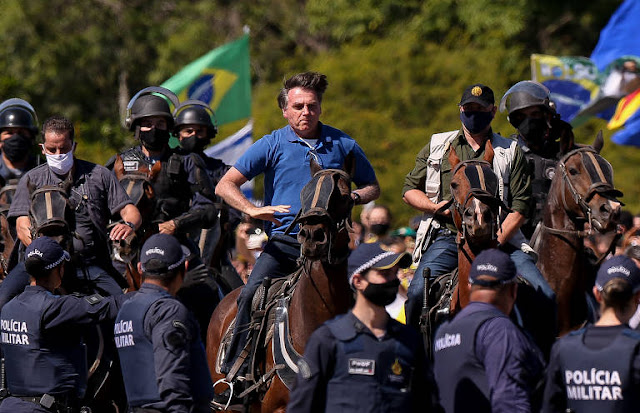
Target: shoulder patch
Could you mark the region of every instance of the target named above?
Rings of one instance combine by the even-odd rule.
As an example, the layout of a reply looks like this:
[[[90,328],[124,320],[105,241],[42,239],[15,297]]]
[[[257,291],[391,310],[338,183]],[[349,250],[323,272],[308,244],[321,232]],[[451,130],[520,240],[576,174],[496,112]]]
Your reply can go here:
[[[178,320],[173,320],[171,324],[173,328],[166,332],[164,336],[165,344],[168,349],[173,352],[173,350],[182,349],[189,342],[191,338],[188,329],[185,324]]]
[[[98,304],[100,302],[105,298],[101,296],[101,295],[96,293],[92,295],[84,297],[87,302],[92,305]]]

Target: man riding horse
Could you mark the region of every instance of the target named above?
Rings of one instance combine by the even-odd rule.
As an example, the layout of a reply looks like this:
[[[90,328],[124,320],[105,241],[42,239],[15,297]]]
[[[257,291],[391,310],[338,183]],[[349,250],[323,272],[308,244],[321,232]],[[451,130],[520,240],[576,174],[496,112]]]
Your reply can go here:
[[[286,80],[278,96],[278,104],[288,125],[265,136],[253,145],[222,178],[216,188],[216,194],[220,196],[231,206],[245,213],[251,217],[269,221],[267,231],[270,237],[238,299],[238,312],[233,337],[226,360],[225,373],[229,371],[240,353],[244,349],[247,338],[247,327],[251,321],[250,307],[253,295],[265,277],[282,277],[293,273],[297,267],[297,261],[300,256],[300,243],[296,240],[297,228],[287,233],[286,229],[294,219],[300,207],[300,192],[309,179],[309,162],[312,158],[323,168],[340,168],[350,152],[356,157],[355,174],[352,178],[358,187],[351,195],[356,203],[366,203],[379,197],[379,186],[373,169],[359,145],[350,137],[341,131],[319,122],[322,96],[327,86],[326,76],[319,73],[309,72],[296,75]],[[243,183],[263,172],[265,176],[265,207],[257,207],[242,194],[240,187]]]
[[[404,202],[425,213],[419,232],[413,259],[420,262],[409,289],[406,305],[407,323],[418,326],[420,316],[424,285],[423,270],[428,267],[431,271],[431,280],[456,268],[458,260],[456,241],[456,229],[451,220],[451,215],[448,210],[442,211],[451,197],[449,185],[451,180],[452,169],[447,158],[453,147],[461,160],[480,159],[484,156],[485,141],[490,140],[495,153],[493,160],[493,168],[499,179],[499,192],[502,199],[513,211],[502,216],[498,239],[501,248],[509,253],[520,275],[551,302],[555,300],[553,292],[536,267],[532,253],[520,229],[530,212],[530,179],[523,153],[515,141],[492,132],[491,123],[497,109],[494,105],[494,93],[489,87],[481,84],[473,84],[465,90],[459,104],[462,129],[433,135],[429,143],[418,154],[415,167],[406,177],[403,192]]]
[[[136,172],[142,169],[150,169],[159,161],[161,165],[161,171],[152,183],[156,201],[155,209],[151,217],[143,217],[157,225],[157,231],[164,234],[173,235],[184,245],[188,246],[191,252],[189,269],[184,283],[177,295],[196,315],[202,332],[206,332],[211,313],[219,301],[218,286],[212,275],[200,259],[200,253],[197,246],[189,239],[189,233],[213,226],[217,219],[217,212],[212,200],[214,196],[213,186],[205,170],[202,159],[196,154],[181,155],[169,147],[169,140],[174,120],[168,101],[176,108],[179,104],[177,96],[167,89],[153,86],[139,91],[128,103],[125,125],[142,144],[120,153],[125,172]],[[113,169],[116,157],[107,162],[107,168]]]
[[[516,133],[510,136],[517,141],[529,166],[531,177],[532,198],[534,207],[530,218],[521,228],[525,236],[530,240],[537,225],[542,218],[542,214],[557,162],[563,155],[574,148],[574,138],[571,125],[561,120],[554,108],[550,99],[550,91],[543,85],[537,82],[527,80],[519,82],[510,88],[503,97],[500,104],[500,112],[507,111],[509,121],[516,129]]]
[[[128,237],[134,229],[140,225],[141,219],[139,212],[113,174],[103,167],[74,157],[74,152],[77,144],[74,140],[74,126],[69,120],[60,116],[54,116],[44,121],[42,152],[46,157],[47,163],[33,169],[26,173],[20,180],[8,215],[9,219],[15,219],[17,234],[23,245],[28,246],[32,241],[32,232],[34,224],[30,218],[31,198],[31,189],[47,186],[56,186],[68,188],[67,194],[74,217],[75,227],[72,261],[77,271],[76,277],[70,276],[65,278],[65,285],[71,280],[75,281],[74,290],[82,289],[106,295],[122,294],[123,280],[122,276],[116,273],[108,259],[108,239],[119,240]],[[21,279],[23,283],[12,283],[14,294],[20,292],[28,282],[24,275],[12,272],[7,278],[14,276]],[[124,222],[114,226],[108,235],[105,231],[109,217],[118,213]]]

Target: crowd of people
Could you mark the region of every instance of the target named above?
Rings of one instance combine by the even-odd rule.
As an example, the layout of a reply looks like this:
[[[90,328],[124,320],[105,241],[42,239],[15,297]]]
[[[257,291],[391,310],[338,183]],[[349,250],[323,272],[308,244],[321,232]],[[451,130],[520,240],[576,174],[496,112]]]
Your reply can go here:
[[[640,220],[623,210],[611,190],[612,215],[621,215],[618,230],[607,235],[591,231],[584,244],[600,264],[592,291],[596,322],[556,340],[556,296],[536,265],[536,253],[528,244],[541,221],[555,166],[563,155],[576,148],[571,127],[557,116],[547,88],[537,82],[521,81],[506,92],[497,106],[492,88],[477,82],[464,90],[459,102],[460,128],[432,135],[420,151],[399,195],[418,215],[405,225],[394,224],[391,209],[377,201],[381,190],[373,167],[356,141],[342,131],[320,122],[322,99],[329,82],[324,74],[306,71],[286,79],[276,101],[287,124],[256,141],[232,166],[203,153],[217,134],[214,113],[204,101],[180,101],[169,89],[148,86],[131,98],[124,123],[139,144],[112,157],[105,167],[77,158],[73,122],[57,114],[43,121],[37,156],[38,122],[35,109],[25,100],[12,98],[0,104],[0,206],[17,244],[1,258],[6,277],[0,285],[0,346],[3,358],[0,412],[75,412],[90,405],[84,332],[89,326],[104,325],[122,375],[128,410],[135,412],[202,412],[230,405],[252,382],[247,356],[251,351],[252,302],[264,280],[287,277],[298,269],[301,247],[296,218],[301,206],[300,193],[310,177],[310,167],[338,168],[355,159],[348,205],[362,205],[361,217],[349,224],[350,238],[345,276],[354,295],[351,309],[312,332],[299,361],[287,411],[293,412],[490,411],[498,412],[633,411],[640,406],[640,334],[633,330],[640,322]],[[493,152],[491,165],[498,178],[501,209],[494,247],[480,252],[471,265],[469,305],[443,323],[427,341],[434,344],[427,352],[420,331],[425,289],[436,277],[454,271],[458,262],[458,230],[451,215],[452,150],[460,160],[482,159],[487,151]],[[211,316],[222,298],[240,285],[234,326],[218,368],[228,387],[215,393],[204,349]],[[259,175],[264,175],[264,201],[248,200],[239,186]],[[64,193],[64,215],[55,217],[52,196],[34,204],[34,193],[49,190]],[[502,137],[490,128],[499,108],[516,130],[511,137]],[[518,309],[518,278],[533,289],[536,308]],[[523,325],[520,312],[535,311],[542,325]],[[125,260],[120,248],[129,245],[137,250]],[[141,191],[135,193],[133,175],[142,180]],[[169,146],[171,133],[178,138],[179,147]],[[153,202],[144,209],[140,200],[146,196]]]

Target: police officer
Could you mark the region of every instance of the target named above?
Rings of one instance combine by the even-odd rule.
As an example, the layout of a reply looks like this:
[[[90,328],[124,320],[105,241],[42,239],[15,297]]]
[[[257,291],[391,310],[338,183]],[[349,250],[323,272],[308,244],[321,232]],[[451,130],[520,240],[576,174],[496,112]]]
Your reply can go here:
[[[37,117],[34,108],[27,102],[18,98],[12,98],[0,103],[0,149],[2,153],[0,160],[0,189],[7,185],[16,186],[21,175],[39,164],[40,158],[34,155],[35,139],[38,133]],[[1,206],[8,208],[11,202],[11,194],[7,197],[0,197]]]
[[[517,141],[524,154],[530,170],[533,203],[534,207],[530,219],[521,227],[525,236],[530,240],[537,225],[542,219],[542,215],[557,162],[563,154],[574,148],[574,138],[571,125],[561,120],[552,105],[550,98],[550,91],[543,85],[537,82],[528,80],[519,82],[510,88],[501,99],[500,108],[501,112],[508,111],[508,121],[518,130],[511,137]]]
[[[516,142],[491,131],[491,123],[497,110],[492,89],[484,84],[474,84],[465,89],[459,103],[461,130],[432,134],[430,142],[418,153],[414,169],[405,176],[403,191],[403,200],[414,208],[424,213],[424,218],[420,225],[413,258],[420,263],[408,291],[408,298],[405,305],[408,324],[417,326],[419,322],[424,285],[423,270],[428,267],[432,278],[451,271],[457,266],[458,254],[456,243],[456,228],[453,224],[449,210],[440,211],[451,197],[449,188],[452,175],[452,169],[447,158],[453,147],[460,160],[483,159],[486,141],[490,141],[494,150],[493,167],[501,183],[500,195],[513,212],[503,214],[497,239],[503,249],[509,252],[521,275],[525,278],[550,301],[555,301],[555,294],[536,267],[531,248],[520,230],[530,213],[531,190],[529,172],[522,152]]]
[[[213,388],[197,321],[184,305],[174,297],[184,281],[189,250],[181,245],[175,237],[165,234],[155,234],[144,243],[138,268],[143,275],[144,282],[134,297],[125,303],[118,314],[114,329],[115,341],[118,348],[128,402],[133,412],[209,412],[209,403],[213,397]]]
[[[628,322],[635,311],[640,300],[640,271],[632,259],[626,256],[614,256],[601,265],[598,271],[593,292],[596,299],[600,304],[601,316],[597,322],[563,337],[554,345],[547,373],[547,380],[544,396],[543,412],[636,412],[640,410],[640,334],[629,327]]]
[[[213,202],[214,190],[201,158],[195,153],[183,155],[170,148],[168,144],[174,121],[168,101],[176,108],[179,104],[178,98],[168,89],[152,86],[141,90],[129,101],[125,125],[142,144],[121,152],[125,171],[138,171],[142,165],[150,168],[157,162],[161,162],[161,171],[152,183],[156,201],[156,206],[152,217],[144,217],[157,225],[159,233],[176,236],[183,245],[187,245],[191,251],[189,271],[183,287],[178,296],[196,315],[202,331],[205,335],[210,317],[220,298],[217,284],[207,268],[201,261],[199,247],[189,240],[189,233],[199,232],[204,228],[209,228],[217,222],[217,212]],[[106,163],[109,169],[113,168],[115,157]]]
[[[179,139],[180,145],[179,153],[186,155],[194,153],[201,157],[204,162],[206,171],[215,187],[222,177],[231,168],[221,160],[209,156],[203,151],[216,136],[217,130],[214,111],[205,103],[198,100],[189,100],[180,104],[174,111],[174,135]],[[230,251],[233,247],[233,231],[241,219],[241,213],[235,209],[227,207],[217,195],[214,199],[219,213],[219,221],[216,225],[208,229],[204,229],[199,233],[190,234],[192,238],[200,247],[203,262],[212,268],[221,276],[216,279],[225,294],[242,285],[242,281],[235,270],[230,261]]]
[[[114,240],[125,239],[141,224],[141,217],[139,212],[113,174],[102,166],[75,158],[74,154],[77,144],[74,140],[74,125],[67,119],[60,116],[52,116],[43,123],[44,142],[42,146],[42,152],[46,157],[47,163],[29,171],[20,180],[8,215],[9,219],[15,219],[18,238],[26,246],[32,242],[30,229],[31,225],[29,214],[31,203],[29,186],[41,187],[47,185],[60,185],[65,182],[71,182],[69,199],[75,213],[75,231],[77,235],[73,240],[73,258],[78,272],[77,277],[67,277],[64,285],[73,289],[86,288],[105,295],[122,294],[122,288],[126,286],[121,275],[115,272],[108,258],[108,237]],[[111,214],[119,214],[125,223],[114,226],[107,236],[105,229]]]
[[[349,258],[348,267],[352,285],[356,293],[356,303],[351,311],[325,323],[314,332],[307,343],[303,359],[298,363],[299,371],[287,408],[287,412],[395,412],[430,411],[436,400],[436,392],[430,377],[421,339],[413,329],[390,318],[384,307],[395,299],[399,284],[397,276],[398,269],[409,267],[411,259],[408,253],[398,254],[383,250],[378,243],[359,244]]]
[[[99,295],[81,297],[70,295],[60,296],[55,293],[65,274],[65,263],[70,257],[68,252],[52,239],[46,236],[35,239],[25,250],[25,266],[31,278],[30,286],[3,307],[0,316],[0,343],[5,359],[7,385],[11,396],[0,404],[0,412],[52,412],[65,413],[78,411],[78,400],[84,396],[87,383],[87,371],[86,350],[81,338],[84,329],[101,321],[115,318],[119,305],[126,299],[125,295],[103,298]]]
[[[513,308],[517,296],[516,269],[514,263],[506,253],[496,249],[489,249],[480,253],[473,262],[469,277],[471,288],[471,302],[450,321],[445,322],[438,330],[434,342],[434,371],[440,394],[441,403],[446,412],[532,412],[539,406],[539,399],[534,393],[542,378],[544,367],[542,355],[534,343],[510,320],[508,315]]]

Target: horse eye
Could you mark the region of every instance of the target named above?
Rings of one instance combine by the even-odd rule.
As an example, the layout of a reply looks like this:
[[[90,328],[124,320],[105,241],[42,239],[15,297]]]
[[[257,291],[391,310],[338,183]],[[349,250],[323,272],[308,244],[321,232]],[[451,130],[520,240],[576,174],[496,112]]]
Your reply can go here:
[[[456,190],[458,187],[458,183],[453,182],[452,181],[450,185],[452,190]]]
[[[579,171],[577,169],[573,168],[569,168],[569,172],[571,175],[575,175],[579,174]]]

